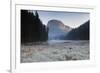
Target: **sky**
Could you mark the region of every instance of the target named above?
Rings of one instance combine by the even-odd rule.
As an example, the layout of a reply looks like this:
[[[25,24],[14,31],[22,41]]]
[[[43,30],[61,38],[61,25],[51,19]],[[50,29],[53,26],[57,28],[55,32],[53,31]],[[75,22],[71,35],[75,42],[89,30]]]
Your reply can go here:
[[[65,24],[66,25],[71,27],[72,28],[76,28],[83,24],[85,22],[89,20],[90,18],[89,17],[89,13],[77,12],[63,12],[49,11],[37,11],[39,15],[39,17],[44,25],[47,25],[48,21],[53,20],[54,19],[59,20]],[[33,12],[34,14],[34,11]]]

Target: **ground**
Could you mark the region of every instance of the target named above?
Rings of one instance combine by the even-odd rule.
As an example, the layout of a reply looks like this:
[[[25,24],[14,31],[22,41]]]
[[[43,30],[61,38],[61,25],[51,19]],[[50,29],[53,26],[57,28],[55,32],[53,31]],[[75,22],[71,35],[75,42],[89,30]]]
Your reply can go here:
[[[25,63],[38,62],[43,62],[58,61],[65,61],[76,60],[74,61],[79,60],[88,60],[89,58],[90,53],[89,46],[89,41],[72,41],[70,42],[54,43],[46,43],[48,42],[42,43],[36,43],[32,44],[34,43],[29,44],[25,44],[21,45],[21,63]]]

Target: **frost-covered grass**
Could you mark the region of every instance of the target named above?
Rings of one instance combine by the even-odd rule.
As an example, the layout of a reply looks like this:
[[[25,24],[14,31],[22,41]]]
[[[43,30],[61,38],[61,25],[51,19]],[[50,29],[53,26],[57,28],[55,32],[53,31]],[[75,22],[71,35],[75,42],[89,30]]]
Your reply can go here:
[[[31,44],[26,45],[22,45],[21,48],[21,62],[24,63],[37,62],[41,62],[56,61],[63,61],[78,60],[85,60],[89,59],[89,53],[90,55],[89,50],[89,41],[75,41],[73,42],[68,42],[60,43],[46,44],[48,43],[44,44],[33,44],[29,45]]]

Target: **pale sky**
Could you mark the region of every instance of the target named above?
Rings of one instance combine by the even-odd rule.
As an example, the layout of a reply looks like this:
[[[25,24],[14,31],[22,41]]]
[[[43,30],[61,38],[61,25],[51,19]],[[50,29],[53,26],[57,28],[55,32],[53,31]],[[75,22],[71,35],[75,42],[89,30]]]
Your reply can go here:
[[[49,21],[53,19],[59,20],[63,22],[64,24],[73,28],[75,28],[79,26],[85,22],[90,19],[89,14],[90,13],[84,13],[80,12],[82,13],[78,12],[63,12],[49,11],[37,11],[41,20],[43,24],[47,25],[48,21]],[[33,12],[34,12],[34,11],[33,10]]]

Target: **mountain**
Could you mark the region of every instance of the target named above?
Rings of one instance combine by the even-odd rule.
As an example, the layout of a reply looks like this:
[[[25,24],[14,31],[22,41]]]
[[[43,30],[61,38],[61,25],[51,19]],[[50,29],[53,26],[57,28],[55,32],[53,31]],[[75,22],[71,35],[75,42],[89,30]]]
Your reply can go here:
[[[89,32],[90,28],[89,27],[90,21],[89,20],[77,28],[73,29],[67,34],[66,39],[69,40],[89,40]]]
[[[71,29],[70,27],[63,24],[64,23],[58,20],[51,20],[49,21],[48,22],[47,27],[49,28],[48,35],[48,39],[51,40],[56,39],[54,40],[59,39],[63,39],[65,36]]]

